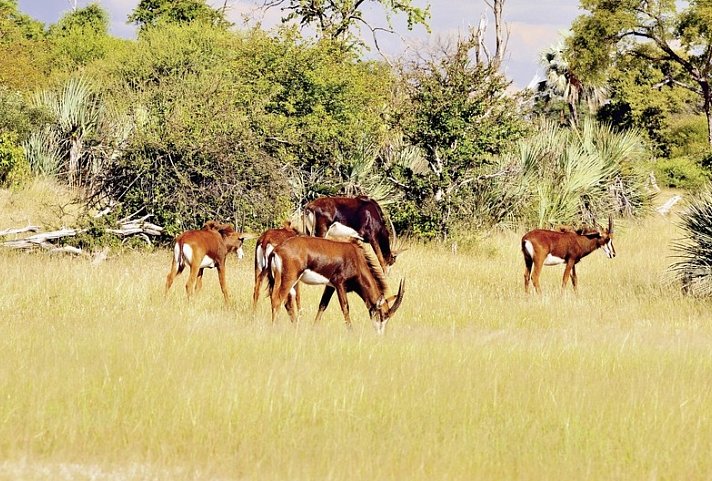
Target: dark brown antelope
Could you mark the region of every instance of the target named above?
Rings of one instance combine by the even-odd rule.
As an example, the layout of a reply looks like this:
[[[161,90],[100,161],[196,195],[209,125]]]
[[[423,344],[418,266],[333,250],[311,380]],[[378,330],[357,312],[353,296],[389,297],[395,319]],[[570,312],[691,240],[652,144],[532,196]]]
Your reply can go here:
[[[581,259],[601,247],[609,258],[613,258],[616,254],[613,244],[613,223],[610,216],[607,230],[601,227],[597,229],[583,228],[576,230],[565,228],[554,230],[535,229],[529,232],[523,236],[521,246],[525,264],[524,282],[525,292],[529,292],[529,284],[531,279],[537,292],[541,292],[539,280],[541,272],[543,266],[566,264],[561,288],[565,288],[570,276],[574,291],[577,287],[576,265]]]
[[[388,320],[395,314],[402,301],[404,292],[404,281],[400,283],[398,294],[386,299],[387,288],[385,278],[376,260],[369,256],[359,241],[355,240],[344,242],[305,236],[298,236],[287,240],[275,248],[270,258],[270,269],[269,284],[272,309],[272,322],[275,322],[279,306],[284,304],[293,323],[297,321],[297,314],[294,304],[295,293],[294,288],[299,281],[313,285],[326,285],[315,321],[319,321],[334,292],[336,292],[347,327],[351,327],[347,292],[354,292],[363,299],[377,333],[384,334]]]
[[[269,257],[276,246],[281,244],[288,239],[299,235],[298,231],[292,227],[290,223],[286,223],[282,228],[272,229],[267,230],[258,238],[255,250],[255,259],[254,263],[255,273],[255,283],[253,293],[253,313],[255,312],[262,284],[268,273],[268,263]],[[301,307],[299,287],[295,285],[297,309]]]
[[[237,233],[229,224],[223,224],[213,221],[208,221],[201,230],[193,230],[182,233],[176,239],[171,267],[166,279],[165,292],[167,294],[176,276],[182,273],[187,264],[191,270],[186,285],[186,295],[190,298],[194,292],[201,290],[203,272],[205,268],[217,268],[220,285],[226,304],[229,300],[229,294],[225,279],[225,264],[228,253],[237,252],[237,256],[241,259],[244,255],[242,248],[244,240],[254,238],[252,234]]]
[[[395,263],[399,251],[393,249],[391,242],[391,237],[385,222],[385,218],[381,208],[377,202],[364,196],[356,197],[322,197],[307,204],[304,209],[304,230],[307,235],[314,235],[318,237],[325,237],[330,230],[340,236],[357,237],[370,244],[384,272]],[[397,243],[394,229],[393,231],[393,244]]]

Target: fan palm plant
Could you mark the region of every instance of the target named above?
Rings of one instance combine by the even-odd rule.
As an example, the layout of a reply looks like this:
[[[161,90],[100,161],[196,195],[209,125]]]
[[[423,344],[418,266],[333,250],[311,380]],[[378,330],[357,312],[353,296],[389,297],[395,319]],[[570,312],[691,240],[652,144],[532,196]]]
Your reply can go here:
[[[695,295],[708,296],[712,295],[712,191],[709,187],[706,191],[700,194],[690,202],[689,206],[680,216],[681,222],[680,226],[684,233],[682,239],[673,244],[673,249],[680,260],[671,266],[672,273],[682,283],[683,289],[687,292]]]
[[[591,84],[584,84],[580,78],[570,68],[564,56],[564,43],[560,41],[557,45],[549,47],[542,54],[540,62],[544,69],[546,78],[537,85],[537,95],[547,101],[554,99],[561,99],[569,108],[569,121],[576,127],[579,123],[579,106],[582,101],[587,103],[589,111],[593,111],[602,105],[607,96],[607,90],[603,87]]]
[[[101,112],[101,106],[87,81],[79,77],[68,80],[63,89],[59,92],[47,90],[36,93],[33,99],[34,105],[49,112],[53,118],[52,126],[60,143],[60,148],[66,161],[68,181],[70,185],[76,185],[79,181],[81,163],[86,154],[85,142],[96,130],[99,123]]]
[[[606,127],[591,121],[584,122],[580,130],[562,128],[550,121],[544,121],[532,136],[519,142],[514,152],[500,160],[499,170],[509,172],[498,181],[499,199],[508,199],[512,203],[509,207],[510,216],[541,227],[551,226],[562,223],[595,222],[597,217],[605,217],[610,213],[634,215],[649,204],[650,196],[645,189],[646,176],[643,166],[647,158],[647,152],[641,137],[633,133],[619,134]]]

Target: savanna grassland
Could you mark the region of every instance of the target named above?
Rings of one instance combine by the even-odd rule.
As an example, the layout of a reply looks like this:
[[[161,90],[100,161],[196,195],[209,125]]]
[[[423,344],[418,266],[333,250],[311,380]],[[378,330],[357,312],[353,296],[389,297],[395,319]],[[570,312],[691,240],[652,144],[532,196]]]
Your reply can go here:
[[[579,265],[580,293],[560,292],[561,267],[545,268],[542,297],[523,295],[520,232],[494,234],[453,255],[449,246],[413,245],[399,259],[389,278],[394,288],[401,277],[407,278],[405,300],[384,338],[374,334],[361,300],[350,295],[354,331],[347,333],[335,300],[320,325],[311,325],[321,289],[306,286],[301,324],[290,325],[283,311],[276,326],[270,325],[268,303],[263,297],[255,320],[251,316],[252,254],[240,262],[231,257],[228,278],[234,303],[224,308],[215,272],[206,272],[203,290],[191,303],[184,298],[185,273],[165,299],[162,291],[171,256],[168,250],[115,255],[97,266],[83,258],[0,251],[0,480],[90,479],[407,480],[579,479],[600,480],[711,479],[712,470],[712,302],[682,296],[665,272],[671,261],[670,241],[679,235],[672,219],[653,217],[641,222],[618,222],[616,242],[618,257],[610,261],[597,251]]]

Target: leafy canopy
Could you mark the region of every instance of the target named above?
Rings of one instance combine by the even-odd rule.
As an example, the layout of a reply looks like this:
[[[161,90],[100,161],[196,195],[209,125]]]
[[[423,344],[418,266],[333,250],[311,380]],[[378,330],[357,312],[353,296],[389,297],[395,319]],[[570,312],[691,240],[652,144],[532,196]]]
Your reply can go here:
[[[128,21],[137,24],[141,30],[149,26],[154,26],[162,22],[171,23],[190,23],[196,21],[214,25],[228,26],[224,16],[224,11],[214,9],[207,4],[205,0],[141,0],[137,6],[128,17]]]

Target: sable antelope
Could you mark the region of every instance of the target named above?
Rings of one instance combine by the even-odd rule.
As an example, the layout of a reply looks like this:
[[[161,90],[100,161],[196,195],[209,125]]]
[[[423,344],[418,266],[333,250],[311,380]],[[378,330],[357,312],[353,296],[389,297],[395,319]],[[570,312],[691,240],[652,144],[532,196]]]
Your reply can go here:
[[[292,321],[295,322],[297,317],[293,301],[295,296],[294,287],[300,281],[311,285],[326,285],[314,323],[319,321],[334,292],[336,292],[347,327],[351,327],[347,292],[354,292],[361,297],[369,311],[374,327],[379,334],[384,333],[388,321],[395,313],[402,302],[405,282],[401,281],[397,295],[386,299],[387,288],[384,276],[376,261],[365,250],[359,241],[344,242],[304,236],[298,236],[287,240],[275,248],[270,258],[270,268],[269,285],[272,308],[272,320],[274,324],[280,304],[284,304]]]
[[[290,238],[300,235],[300,232],[293,227],[289,221],[281,228],[267,230],[258,238],[255,251],[255,284],[253,294],[253,314],[256,310],[256,307],[262,283],[268,272],[268,263],[269,257],[275,247]],[[336,221],[330,226],[325,237],[336,240],[343,240],[347,241],[353,238],[355,239],[362,240],[354,230],[343,225]],[[299,283],[295,285],[296,296],[295,294],[297,308],[301,309],[301,301]]]
[[[269,257],[275,247],[279,245],[288,239],[299,235],[298,231],[292,227],[290,223],[286,223],[283,227],[275,229],[270,229],[266,231],[258,238],[255,250],[255,259],[254,263],[255,269],[255,283],[253,293],[253,312],[255,311],[262,283],[268,272],[268,263]],[[300,295],[298,286],[295,286],[297,307],[300,308]]]
[[[395,263],[399,251],[392,249],[390,235],[385,223],[385,218],[381,208],[377,202],[364,196],[356,197],[322,197],[307,204],[304,209],[304,229],[306,234],[318,237],[325,237],[330,228],[334,228],[334,223],[339,223],[337,227],[340,235],[359,237],[370,244],[384,272]],[[393,230],[393,243],[397,241],[395,230]]]
[[[529,292],[529,283],[531,278],[537,293],[541,292],[539,281],[542,265],[551,265],[566,264],[563,276],[562,288],[565,288],[570,275],[574,291],[577,287],[576,265],[580,260],[600,247],[608,257],[612,259],[616,255],[612,240],[613,236],[613,222],[610,216],[607,230],[601,227],[597,229],[583,228],[575,230],[568,228],[560,228],[556,231],[540,229],[533,230],[524,235],[522,239],[522,248],[525,264],[524,282],[525,292]]]
[[[208,220],[201,230],[186,231],[177,237],[170,271],[167,276],[166,281],[165,292],[168,292],[176,276],[182,272],[187,264],[190,268],[190,272],[186,287],[186,295],[190,298],[193,292],[201,290],[203,272],[205,268],[217,268],[220,285],[226,304],[229,300],[229,294],[225,279],[225,264],[227,255],[235,250],[240,260],[244,255],[242,245],[244,240],[253,238],[252,234],[248,234],[236,232],[230,225]]]

